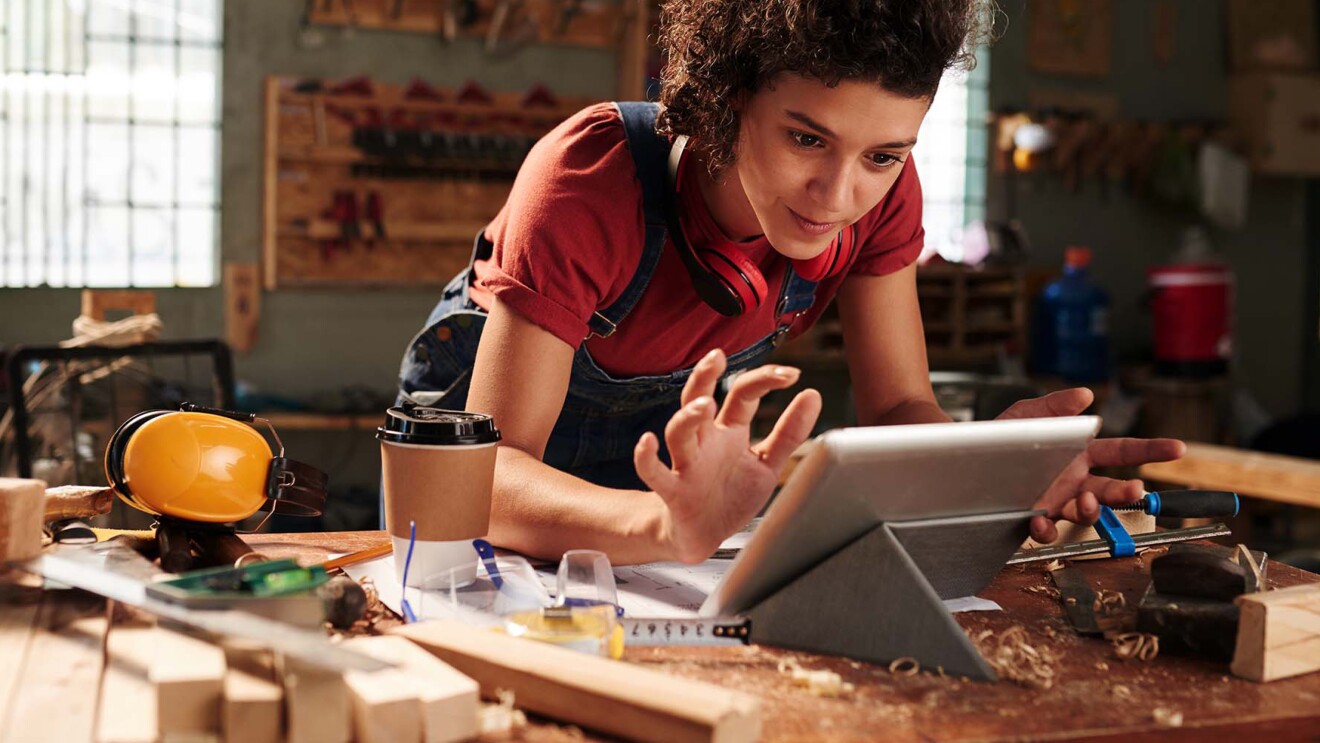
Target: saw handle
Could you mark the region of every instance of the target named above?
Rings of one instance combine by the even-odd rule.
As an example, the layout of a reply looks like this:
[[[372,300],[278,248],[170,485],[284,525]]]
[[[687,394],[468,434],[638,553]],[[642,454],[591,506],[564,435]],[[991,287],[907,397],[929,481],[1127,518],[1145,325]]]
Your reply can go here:
[[[1141,503],[1145,512],[1155,516],[1179,518],[1212,518],[1236,516],[1240,506],[1239,498],[1236,493],[1225,491],[1203,490],[1179,490],[1175,491],[1153,492],[1146,494]]]
[[[1199,490],[1175,490],[1148,493],[1139,501],[1123,506],[1111,507],[1115,511],[1141,511],[1151,515],[1178,518],[1212,518],[1236,516],[1239,510],[1240,502],[1237,494],[1229,491]]]

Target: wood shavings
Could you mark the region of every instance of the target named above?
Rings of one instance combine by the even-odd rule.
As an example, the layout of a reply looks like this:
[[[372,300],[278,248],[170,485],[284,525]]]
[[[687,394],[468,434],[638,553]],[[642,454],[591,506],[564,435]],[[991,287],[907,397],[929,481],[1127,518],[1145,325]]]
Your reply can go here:
[[[1111,693],[1116,701],[1127,701],[1132,699],[1134,695],[1130,688],[1124,685],[1116,685],[1111,688]]]
[[[889,672],[895,675],[910,676],[914,675],[920,671],[920,664],[915,658],[909,657],[901,657],[891,662],[888,668]]]
[[[1166,727],[1181,727],[1183,723],[1183,713],[1179,711],[1163,707],[1158,707],[1152,710],[1152,719],[1159,725]]]
[[[1064,563],[1058,559],[1053,559],[1046,563],[1044,567],[1046,572],[1051,572],[1064,568]]]
[[[1235,555],[1239,564],[1244,566],[1251,571],[1254,579],[1254,584],[1259,592],[1266,589],[1265,582],[1258,565],[1253,557],[1249,548],[1244,544],[1240,543],[1236,545]]]
[[[985,630],[976,637],[975,641],[984,657],[1000,676],[1029,687],[1039,689],[1048,689],[1053,686],[1055,674],[1053,664],[1057,659],[1053,651],[1046,647],[1036,647],[1029,642],[1027,630],[1020,625],[1016,625],[995,636],[992,630]]]
[[[844,681],[838,673],[828,670],[812,670],[804,668],[792,657],[779,662],[778,671],[782,674],[789,673],[795,685],[806,688],[809,693],[815,696],[832,698],[850,694],[855,691],[855,685]]]
[[[1103,661],[1098,661],[1095,665],[1095,669],[1098,671],[1104,672],[1109,670],[1109,664]]]
[[[1157,635],[1137,632],[1127,632],[1113,635],[1110,640],[1114,647],[1115,655],[1125,661],[1134,659],[1147,662],[1157,657],[1159,652],[1159,639]]]
[[[1121,613],[1127,607],[1125,595],[1121,592],[1110,589],[1098,589],[1096,593],[1096,597],[1093,603],[1093,611],[1098,616],[1110,616]]]
[[[497,689],[496,696],[499,701],[494,704],[483,704],[479,711],[479,740],[491,742],[511,740],[527,726],[527,719],[523,712],[514,708],[514,694],[511,690]]]

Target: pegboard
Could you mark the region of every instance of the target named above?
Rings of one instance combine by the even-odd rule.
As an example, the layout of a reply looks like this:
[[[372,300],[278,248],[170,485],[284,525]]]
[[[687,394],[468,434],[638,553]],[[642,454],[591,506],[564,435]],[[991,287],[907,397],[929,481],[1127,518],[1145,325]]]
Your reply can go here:
[[[363,77],[341,82],[272,77],[266,80],[263,217],[263,285],[268,289],[299,287],[373,287],[442,285],[467,264],[473,240],[504,204],[526,151],[542,135],[593,99],[555,96],[543,88],[517,93],[493,92],[471,85],[459,90],[438,89],[417,80],[407,86],[376,83]]]

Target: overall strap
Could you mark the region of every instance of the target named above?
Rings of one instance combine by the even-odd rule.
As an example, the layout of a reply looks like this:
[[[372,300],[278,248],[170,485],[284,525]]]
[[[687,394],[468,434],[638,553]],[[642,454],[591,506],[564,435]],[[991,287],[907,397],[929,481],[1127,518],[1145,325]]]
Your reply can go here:
[[[651,279],[658,264],[667,236],[664,199],[668,199],[666,173],[670,142],[655,132],[656,118],[659,112],[659,104],[644,102],[618,102],[614,106],[619,110],[624,128],[627,145],[633,160],[642,189],[645,229],[643,253],[637,269],[629,283],[617,300],[609,306],[593,314],[588,323],[593,336],[606,337],[614,333],[618,325],[640,299]]]

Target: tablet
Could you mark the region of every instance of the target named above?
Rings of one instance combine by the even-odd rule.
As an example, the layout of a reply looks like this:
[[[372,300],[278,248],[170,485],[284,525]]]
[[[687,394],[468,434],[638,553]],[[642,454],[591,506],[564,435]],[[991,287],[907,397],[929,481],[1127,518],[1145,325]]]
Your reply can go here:
[[[833,429],[817,438],[772,503],[755,532],[701,608],[702,616],[729,616],[747,611],[820,561],[882,523],[1029,510],[1063,468],[1082,451],[1099,430],[1100,419],[1091,415],[1071,417]]]

